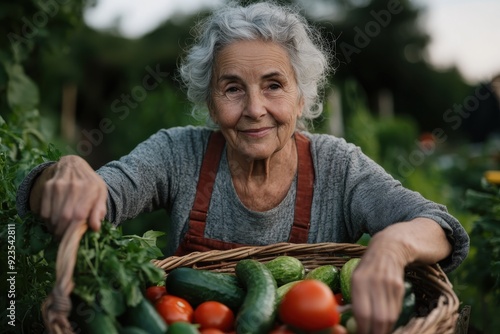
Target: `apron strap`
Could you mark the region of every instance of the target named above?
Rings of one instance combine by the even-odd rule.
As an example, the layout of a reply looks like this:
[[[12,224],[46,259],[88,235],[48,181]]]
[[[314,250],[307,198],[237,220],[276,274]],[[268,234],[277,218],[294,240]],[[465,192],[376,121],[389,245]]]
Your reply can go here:
[[[188,232],[196,236],[203,237],[204,235],[205,224],[209,207],[214,184],[223,150],[224,149],[225,139],[220,131],[216,131],[211,134],[208,143],[199,174],[199,178],[197,186],[196,195],[190,215],[190,219]]]
[[[295,138],[298,156],[297,186],[294,219],[294,223],[291,230],[289,242],[294,243],[307,243],[310,224],[314,182],[315,176],[313,163],[310,148],[310,142],[308,138],[296,131]]]

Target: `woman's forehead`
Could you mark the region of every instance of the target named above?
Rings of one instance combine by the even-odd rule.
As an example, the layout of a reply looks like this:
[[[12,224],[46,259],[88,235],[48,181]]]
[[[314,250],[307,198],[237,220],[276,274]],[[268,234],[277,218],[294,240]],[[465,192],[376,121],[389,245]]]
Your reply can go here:
[[[232,76],[253,75],[260,77],[280,75],[288,77],[294,75],[288,54],[278,43],[255,40],[249,41],[238,41],[230,44],[221,49],[217,54],[215,60],[214,74],[217,81],[220,78]]]

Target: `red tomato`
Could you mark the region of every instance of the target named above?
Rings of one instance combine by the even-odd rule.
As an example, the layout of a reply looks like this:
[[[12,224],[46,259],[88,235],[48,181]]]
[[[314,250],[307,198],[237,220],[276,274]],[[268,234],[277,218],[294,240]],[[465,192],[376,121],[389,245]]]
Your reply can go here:
[[[222,330],[214,328],[204,328],[206,329],[201,329],[199,330],[200,334],[226,334]]]
[[[235,318],[233,311],[223,304],[219,302],[215,301],[208,301],[203,303],[196,307],[194,311],[194,317],[193,322],[200,325],[200,329],[217,329],[228,332],[232,330],[233,328]]]
[[[279,307],[279,317],[285,323],[306,331],[312,331],[325,329],[333,326],[339,323],[340,319],[340,315],[337,309],[337,304],[333,293],[329,287],[321,281],[311,279],[302,281],[296,284],[285,294]]]
[[[337,293],[333,296],[335,296],[336,301],[338,305],[344,305],[345,303],[345,301],[344,301],[342,293]]]
[[[150,301],[150,302],[154,304],[159,298],[166,294],[166,290],[165,286],[151,286],[146,289],[145,297]]]
[[[167,324],[171,324],[178,321],[192,322],[194,312],[192,307],[185,299],[175,296],[166,294],[162,296],[155,304],[155,307],[157,311]]]

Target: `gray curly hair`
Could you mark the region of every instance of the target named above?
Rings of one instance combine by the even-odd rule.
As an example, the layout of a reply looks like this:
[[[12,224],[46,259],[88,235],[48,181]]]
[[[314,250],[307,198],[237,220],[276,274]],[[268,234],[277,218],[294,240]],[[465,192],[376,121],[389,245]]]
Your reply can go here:
[[[210,16],[202,21],[196,26],[197,38],[180,65],[179,71],[182,80],[187,89],[187,97],[194,105],[192,113],[195,118],[205,120],[212,125],[207,106],[210,104],[211,92],[210,86],[215,57],[220,49],[236,41],[245,40],[258,40],[271,41],[279,44],[286,50],[295,73],[299,91],[304,100],[304,106],[301,117],[297,122],[297,127],[305,130],[312,121],[322,113],[323,107],[321,94],[325,86],[330,68],[327,48],[320,38],[320,35],[295,8],[282,6],[269,2],[256,3],[245,7],[234,2],[216,11]]]

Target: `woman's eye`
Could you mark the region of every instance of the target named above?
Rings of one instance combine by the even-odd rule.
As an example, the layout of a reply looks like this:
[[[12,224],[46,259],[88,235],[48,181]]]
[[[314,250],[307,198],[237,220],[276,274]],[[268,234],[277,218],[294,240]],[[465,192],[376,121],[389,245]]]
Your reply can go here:
[[[244,91],[240,89],[237,87],[230,87],[225,90],[225,95],[228,99],[233,100],[239,98],[244,95]]]
[[[276,90],[281,88],[281,86],[279,84],[275,83],[274,83],[270,85],[269,88],[271,90]]]

